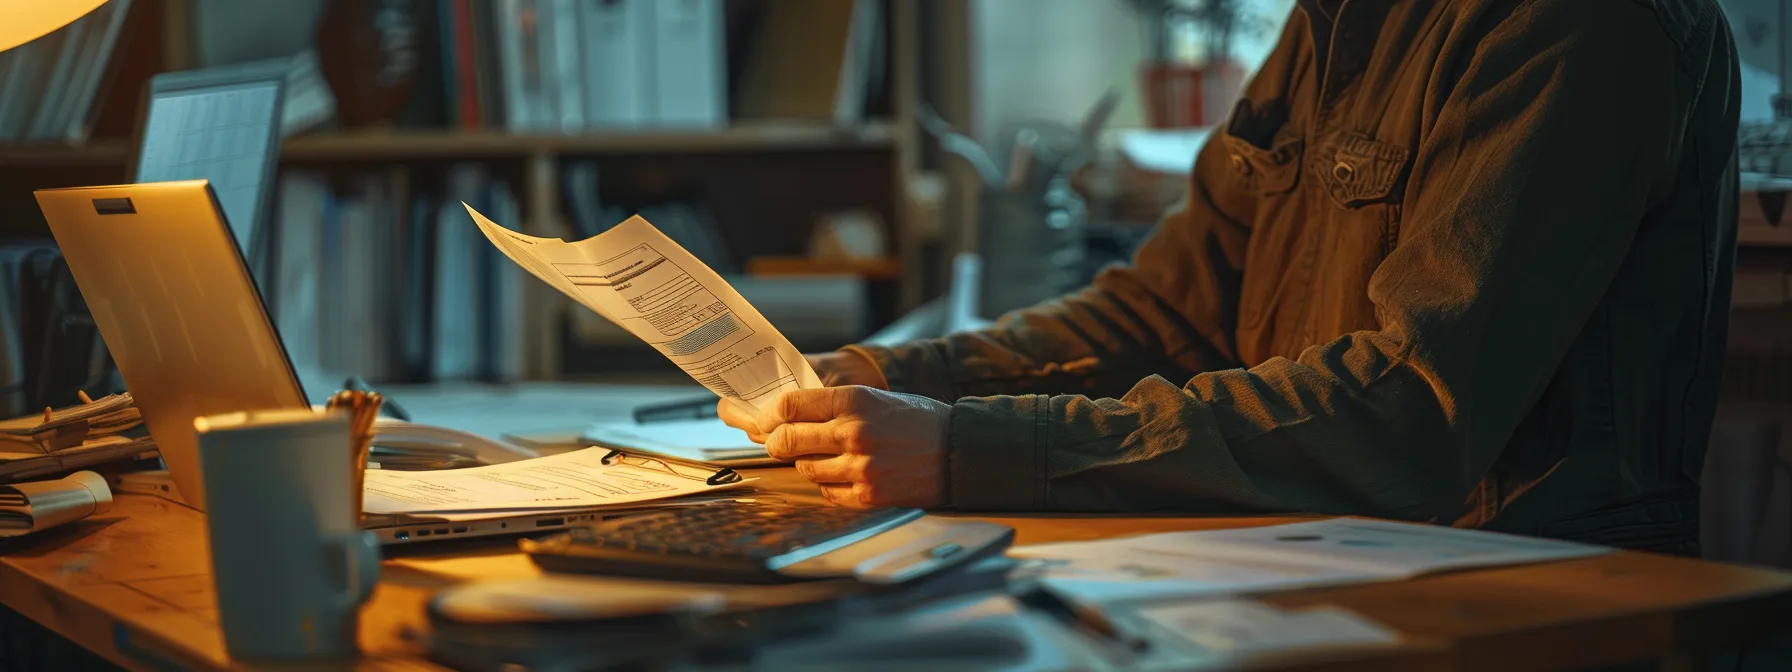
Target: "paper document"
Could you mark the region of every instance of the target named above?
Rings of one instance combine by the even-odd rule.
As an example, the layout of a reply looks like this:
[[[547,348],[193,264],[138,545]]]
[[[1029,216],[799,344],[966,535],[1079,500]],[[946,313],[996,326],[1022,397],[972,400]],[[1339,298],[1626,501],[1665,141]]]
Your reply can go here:
[[[1562,541],[1432,525],[1351,518],[1340,518],[1295,524],[1186,533],[1188,545],[1198,545],[1208,552],[1246,562],[1297,562],[1353,569],[1393,578],[1404,578],[1447,570],[1520,564],[1594,556],[1610,552],[1612,548]]]
[[[624,464],[604,464],[602,458],[611,451],[604,448],[591,448],[563,454],[488,466],[452,470],[411,472],[371,470],[366,473],[364,512],[371,514],[433,514],[608,507],[670,498],[716,490],[730,486],[710,486],[704,479]]]
[[[110,488],[104,478],[90,471],[80,471],[59,480],[15,484],[0,487],[0,538],[18,536],[58,526],[110,510],[113,502]]]
[[[1167,533],[1089,542],[1073,542],[1016,547],[1010,555],[1033,559],[1044,581],[1063,594],[1092,602],[1171,599],[1402,579],[1436,571],[1569,559],[1611,552],[1605,547],[1429,525],[1346,518],[1303,523],[1223,530]]]
[[[467,205],[468,212],[479,228],[506,256],[543,281],[656,348],[704,386],[720,396],[747,404],[755,412],[782,392],[791,389],[820,387],[820,380],[796,348],[719,275],[637,215],[599,235],[574,243],[522,235],[498,225]]]
[[[1168,643],[1193,660],[1184,660],[1176,669],[1231,669],[1252,656],[1272,653],[1286,656],[1290,652],[1350,649],[1394,645],[1400,641],[1397,634],[1349,611],[1335,607],[1288,611],[1253,601],[1218,600],[1214,601],[1143,608],[1136,612],[1144,631],[1150,633],[1152,641]]]

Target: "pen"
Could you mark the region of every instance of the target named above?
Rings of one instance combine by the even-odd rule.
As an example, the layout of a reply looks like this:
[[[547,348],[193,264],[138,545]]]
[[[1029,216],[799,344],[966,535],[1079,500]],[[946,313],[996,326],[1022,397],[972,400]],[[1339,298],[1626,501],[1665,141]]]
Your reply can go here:
[[[717,395],[707,394],[702,396],[680,399],[659,403],[641,405],[634,410],[632,415],[635,422],[640,424],[683,419],[699,419],[716,417]]]
[[[382,397],[380,409],[395,419],[408,422],[412,420],[411,416],[395,402],[391,399]],[[346,391],[360,391],[370,393],[375,393],[374,389],[357,376],[351,376],[345,382],[342,389]]]
[[[1037,585],[1016,596],[1017,600],[1027,606],[1045,611],[1064,621],[1069,622],[1104,639],[1114,642],[1129,651],[1138,652],[1150,648],[1150,641],[1146,638],[1126,633],[1100,609],[1068,599],[1042,586]]]

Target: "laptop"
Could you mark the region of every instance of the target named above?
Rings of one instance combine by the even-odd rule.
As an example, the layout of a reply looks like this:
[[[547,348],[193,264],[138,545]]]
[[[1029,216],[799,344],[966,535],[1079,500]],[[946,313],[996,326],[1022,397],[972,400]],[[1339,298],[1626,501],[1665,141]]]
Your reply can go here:
[[[39,190],[34,193],[50,229],[163,458],[180,501],[203,512],[206,506],[193,423],[195,417],[249,410],[310,408],[304,390],[257,290],[216,195],[205,180]],[[488,518],[445,525],[427,520],[372,517],[367,523],[387,543],[556,529],[591,522],[592,515],[562,512]]]

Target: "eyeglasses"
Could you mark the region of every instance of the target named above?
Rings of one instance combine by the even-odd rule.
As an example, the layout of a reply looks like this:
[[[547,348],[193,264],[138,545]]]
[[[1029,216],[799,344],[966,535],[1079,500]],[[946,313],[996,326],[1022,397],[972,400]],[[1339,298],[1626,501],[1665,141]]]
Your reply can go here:
[[[613,449],[599,461],[606,465],[618,464],[651,470],[680,477],[703,481],[709,485],[720,485],[740,482],[742,478],[740,474],[729,468],[667,458],[630,454]]]

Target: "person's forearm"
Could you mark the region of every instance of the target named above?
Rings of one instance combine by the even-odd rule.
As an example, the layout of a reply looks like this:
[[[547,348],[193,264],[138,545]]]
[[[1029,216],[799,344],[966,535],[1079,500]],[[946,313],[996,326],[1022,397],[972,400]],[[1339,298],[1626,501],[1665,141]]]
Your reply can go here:
[[[1118,396],[1146,375],[1161,375],[1181,379],[1198,372],[1239,366],[1232,337],[1243,254],[1250,233],[1220,207],[1208,185],[1222,182],[1207,175],[1224,162],[1216,145],[1204,151],[1187,202],[1166,218],[1128,266],[1113,267],[1099,274],[1090,286],[1070,295],[1005,315],[994,327],[890,347],[856,346],[850,348],[875,360],[893,389],[950,402],[964,396],[1036,393],[1077,393],[1101,396]]]
[[[1473,480],[1460,465],[1461,452],[1437,448],[1461,442],[1437,405],[1421,401],[1432,395],[1423,377],[1385,357],[1364,358],[1365,368],[1332,370],[1325,360],[1349,349],[1380,350],[1376,344],[1339,342],[1312,352],[1313,361],[1274,360],[1252,370],[1237,369],[1198,375],[1183,389],[1159,377],[1146,378],[1121,398],[1091,398],[1078,395],[1038,395],[965,398],[953,406],[950,426],[948,502],[960,510],[1151,511],[1258,513],[1301,512],[1368,515],[1426,521],[1455,506]],[[1285,394],[1295,388],[1311,393]]]

